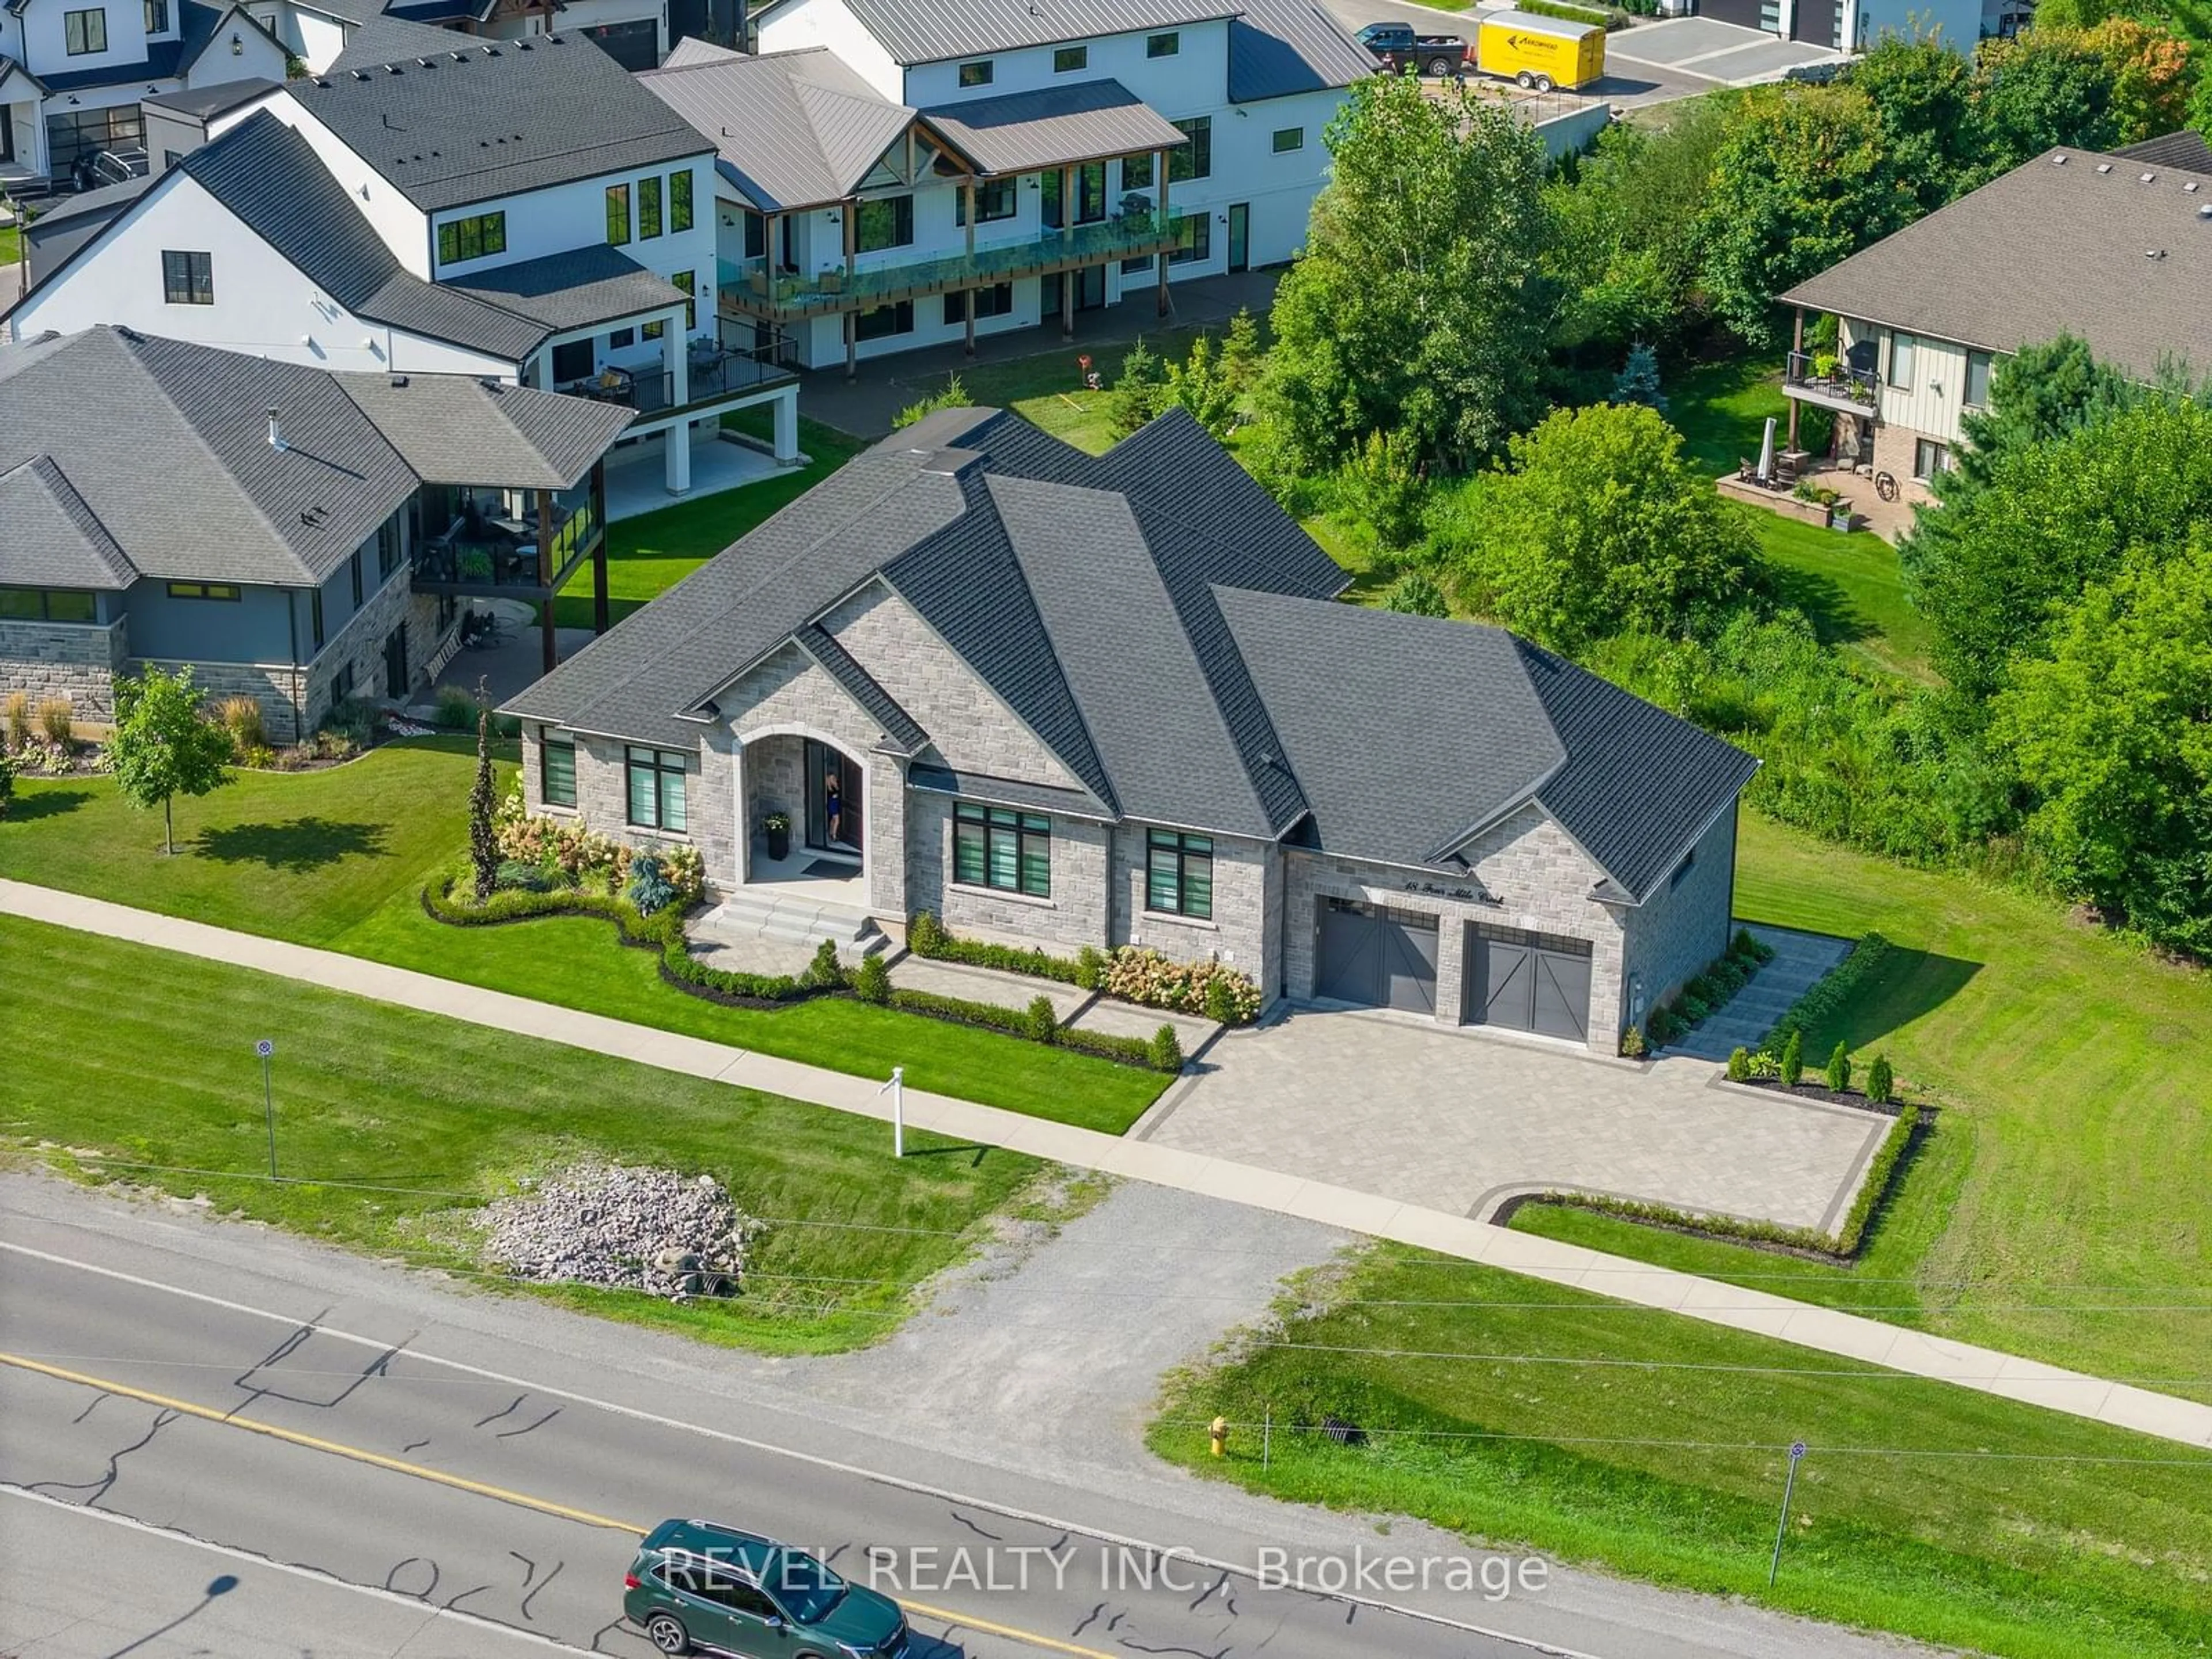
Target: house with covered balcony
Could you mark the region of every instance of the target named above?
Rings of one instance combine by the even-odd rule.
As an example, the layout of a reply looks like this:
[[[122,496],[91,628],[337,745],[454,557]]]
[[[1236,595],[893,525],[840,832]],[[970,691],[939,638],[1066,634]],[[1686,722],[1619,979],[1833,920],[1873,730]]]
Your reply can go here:
[[[276,741],[305,736],[346,697],[405,700],[453,651],[463,598],[490,592],[530,598],[550,617],[555,594],[588,562],[593,566],[599,626],[607,625],[602,465],[605,452],[635,417],[630,410],[505,383],[452,375],[337,372],[105,326],[0,346],[0,693],[67,701],[77,720],[109,720],[116,674],[187,665],[210,696],[252,696]]]
[[[2023,347],[2069,333],[2084,339],[2099,359],[2148,384],[2170,365],[2202,372],[2212,363],[2212,175],[2200,147],[2157,141],[2112,154],[2054,149],[1781,295],[1796,313],[1784,377],[1793,451],[1806,404],[1833,414],[1836,459],[1879,478],[1886,473],[1908,499],[1924,499],[1965,439],[1963,416],[1985,408],[2005,359]],[[1837,319],[1833,347],[1808,347],[1808,323],[1824,315]]]
[[[685,41],[643,83],[716,140],[720,303],[725,313],[791,334],[799,362],[817,368],[995,332],[1055,322],[1072,337],[1079,313],[1130,301],[1166,311],[1173,281],[1286,261],[1298,248],[1327,166],[1322,130],[1374,59],[1322,10],[1285,0],[1097,0],[1048,9],[1000,0],[948,9],[915,0],[782,0],[760,16],[757,58]]]
[[[210,122],[210,141],[153,178],[97,204],[98,222],[76,218],[50,247],[33,236],[29,291],[7,319],[16,338],[110,323],[328,368],[487,379],[606,402],[629,415],[624,453],[654,452],[671,495],[690,490],[694,446],[722,441],[725,415],[765,406],[777,459],[797,458],[796,382],[778,343],[716,316],[713,146],[595,46],[560,35],[408,57],[380,58],[378,42],[422,44],[416,28],[385,37],[364,29],[365,57],[341,58],[330,75],[276,88]]]

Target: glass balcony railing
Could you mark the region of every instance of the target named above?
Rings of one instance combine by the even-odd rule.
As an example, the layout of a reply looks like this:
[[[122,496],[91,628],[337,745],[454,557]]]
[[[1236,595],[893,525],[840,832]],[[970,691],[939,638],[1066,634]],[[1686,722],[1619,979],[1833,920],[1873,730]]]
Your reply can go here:
[[[973,251],[868,265],[850,272],[836,268],[809,276],[769,271],[763,258],[719,262],[724,310],[803,313],[864,309],[920,293],[981,287],[1039,272],[1135,257],[1173,247],[1182,234],[1182,215],[1134,212],[1064,230],[1050,228],[978,245]]]

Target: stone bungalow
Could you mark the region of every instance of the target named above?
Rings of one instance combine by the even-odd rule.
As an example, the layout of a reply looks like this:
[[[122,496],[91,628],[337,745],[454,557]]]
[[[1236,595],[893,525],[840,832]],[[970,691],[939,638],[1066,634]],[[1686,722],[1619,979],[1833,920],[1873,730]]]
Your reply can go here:
[[[1187,415],[1171,412],[1099,458],[1079,453],[1006,412],[939,412],[877,446],[520,696],[528,804],[645,845],[690,840],[720,892],[820,912],[840,902],[891,927],[929,909],[956,932],[1070,951],[1127,943],[1235,964],[1273,999],[1377,1006],[1538,1032],[1610,1053],[1625,1027],[1723,949],[1729,931],[1737,797],[1755,763],[1730,746],[1502,630],[1342,605],[1343,573]],[[769,817],[788,822],[788,850],[772,856]]]

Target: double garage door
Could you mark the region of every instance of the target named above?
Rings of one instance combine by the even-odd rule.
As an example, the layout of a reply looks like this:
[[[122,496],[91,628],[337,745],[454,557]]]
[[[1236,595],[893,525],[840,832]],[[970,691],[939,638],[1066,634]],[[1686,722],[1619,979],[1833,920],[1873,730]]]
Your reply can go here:
[[[1481,924],[1468,927],[1462,1018],[1583,1042],[1588,1037],[1591,957],[1589,944],[1569,938],[1526,933]],[[1437,1010],[1437,918],[1335,898],[1322,902],[1315,993],[1323,999],[1434,1015]]]

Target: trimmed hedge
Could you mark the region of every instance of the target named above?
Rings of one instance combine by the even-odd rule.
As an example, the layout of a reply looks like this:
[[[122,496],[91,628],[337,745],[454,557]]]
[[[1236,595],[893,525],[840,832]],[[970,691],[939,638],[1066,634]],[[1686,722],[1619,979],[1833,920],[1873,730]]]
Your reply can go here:
[[[1007,1035],[1067,1048],[1127,1065],[1165,1071],[1180,1071],[1182,1058],[1177,1051],[1172,1068],[1159,1062],[1153,1043],[1143,1039],[1055,1025],[1048,1036],[1042,1036],[1035,1007],[1018,1009],[913,989],[894,988],[890,994],[890,1006],[909,1012],[996,1030]]]
[[[1626,27],[1632,19],[1628,8],[1619,6],[1601,9],[1570,3],[1565,0],[1516,0],[1516,9],[1528,14],[1601,27],[1610,32]]]
[[[1781,1018],[1768,1035],[1768,1040],[1802,1034],[1832,1015],[1859,989],[1861,983],[1878,968],[1893,947],[1882,934],[1871,931],[1861,938],[1840,963],[1811,988]]]
[[[907,945],[913,955],[1056,981],[1085,990],[1097,990],[1138,1006],[1164,1008],[1206,1017],[1227,1026],[1249,1024],[1257,1016],[1259,994],[1249,977],[1216,962],[1176,963],[1148,948],[1122,945],[1109,952],[1087,945],[1077,958],[1059,957],[1042,950],[960,938],[950,933],[933,912],[915,912],[907,926]],[[1180,1000],[1136,994],[1151,981],[1163,976],[1194,986],[1190,995]]]
[[[908,945],[914,953],[927,959],[952,961],[980,967],[1048,979],[1071,985],[1080,985],[1084,965],[1075,959],[1056,957],[1041,949],[1018,947],[957,937],[947,932],[932,912],[918,912],[908,927]]]
[[[1931,1116],[1928,1109],[1911,1102],[1903,1107],[1887,1130],[1870,1164],[1853,1204],[1834,1237],[1814,1229],[1689,1212],[1663,1205],[1575,1192],[1549,1192],[1523,1200],[1581,1209],[1620,1219],[1717,1239],[1773,1247],[1826,1259],[1848,1261],[1856,1257],[1906,1155]],[[1495,1219],[1501,1224],[1510,1218],[1513,1205],[1501,1209]]]

